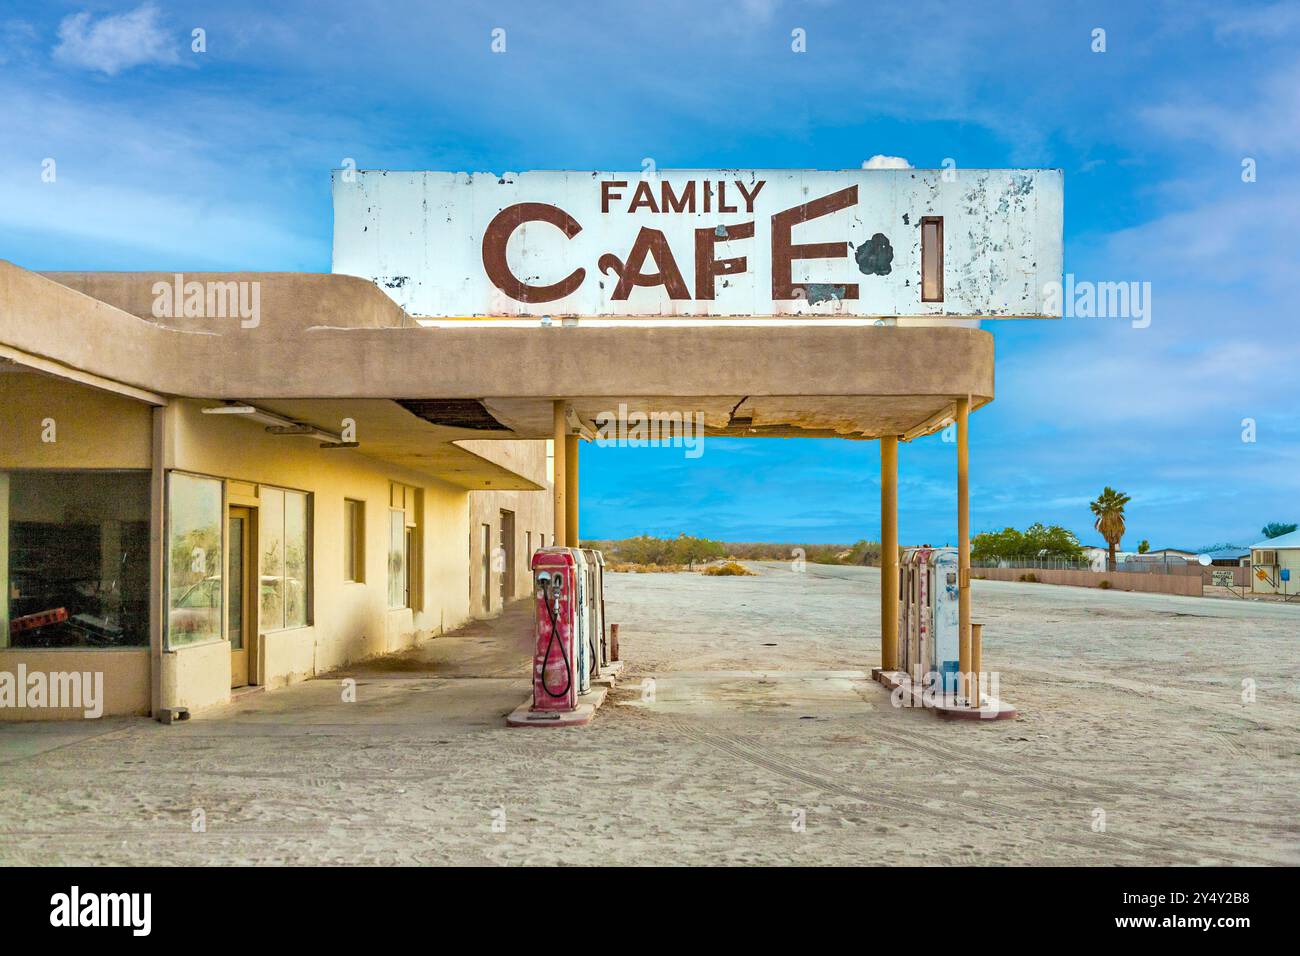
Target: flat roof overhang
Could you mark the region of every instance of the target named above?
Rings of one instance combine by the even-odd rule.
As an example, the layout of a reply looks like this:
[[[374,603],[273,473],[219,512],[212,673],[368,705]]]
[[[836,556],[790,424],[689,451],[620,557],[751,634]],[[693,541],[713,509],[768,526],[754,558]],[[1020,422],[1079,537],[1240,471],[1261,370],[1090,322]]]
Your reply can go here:
[[[987,331],[963,327],[920,327],[785,325],[667,327],[642,324],[610,328],[554,325],[531,328],[421,327],[373,284],[351,276],[278,273],[185,273],[187,283],[258,283],[261,314],[250,328],[238,318],[155,318],[156,286],[174,282],[173,273],[33,273],[0,261],[0,342],[14,353],[161,395],[252,401],[328,430],[337,430],[338,413],[362,400],[474,399],[505,427],[499,431],[444,429],[438,437],[464,447],[498,438],[548,438],[553,436],[552,402],[566,400],[589,428],[603,412],[703,413],[708,434],[875,438],[888,435],[915,437],[943,427],[958,398],[969,396],[974,408],[993,400],[994,340]],[[374,413],[400,446],[405,419],[386,410]],[[393,405],[414,425],[443,429]]]

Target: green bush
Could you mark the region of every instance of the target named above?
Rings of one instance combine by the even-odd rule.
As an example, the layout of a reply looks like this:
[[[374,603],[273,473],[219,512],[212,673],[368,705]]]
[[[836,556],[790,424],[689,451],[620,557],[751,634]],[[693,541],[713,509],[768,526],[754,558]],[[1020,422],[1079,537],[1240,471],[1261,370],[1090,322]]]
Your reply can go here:
[[[1108,580],[1104,579],[1098,583],[1098,589],[1112,589],[1112,584]]]
[[[1034,523],[1022,532],[1010,527],[996,532],[987,532],[975,535],[972,540],[972,560],[998,559],[1019,559],[1050,558],[1079,559],[1083,553],[1076,535],[1060,526],[1046,526],[1041,523]]]

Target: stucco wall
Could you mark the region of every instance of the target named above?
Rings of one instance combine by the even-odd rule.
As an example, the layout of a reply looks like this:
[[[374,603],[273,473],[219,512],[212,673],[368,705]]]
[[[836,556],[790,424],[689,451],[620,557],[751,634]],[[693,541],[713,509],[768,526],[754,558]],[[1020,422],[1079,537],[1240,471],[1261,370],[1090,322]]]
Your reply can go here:
[[[151,664],[149,647],[135,648],[94,649],[84,648],[50,649],[0,649],[0,671],[18,676],[20,664],[25,665],[27,672],[102,674],[102,716],[149,715],[151,699]],[[85,708],[34,707],[0,707],[0,720],[34,720],[85,719]]]
[[[549,490],[544,492],[470,492],[470,553],[469,598],[472,617],[494,616],[502,611],[501,578],[504,573],[499,562],[490,570],[489,603],[485,605],[483,599],[483,524],[490,526],[490,538],[494,549],[500,540],[501,510],[514,512],[514,586],[510,600],[527,596],[531,590],[531,577],[529,569],[530,550],[551,544],[553,532],[553,494]],[[541,447],[544,442],[534,442]]]
[[[310,626],[262,633],[257,680],[273,688],[311,677],[356,660],[405,649],[460,625],[472,616],[481,616],[481,590],[476,590],[481,559],[479,525],[489,521],[496,542],[502,508],[516,514],[516,598],[528,593],[525,531],[537,536],[552,533],[550,492],[472,492],[372,459],[351,449],[323,450],[316,439],[268,435],[261,426],[230,416],[202,415],[203,402],[177,402],[168,467],[249,483],[283,487],[312,493],[313,617]],[[387,597],[387,541],[389,509],[395,482],[415,491],[413,501],[421,538],[417,572],[422,583],[409,608],[389,609]],[[365,502],[364,582],[344,581],[344,499]],[[529,471],[545,470],[545,442],[512,442],[511,457]],[[491,614],[500,612],[500,598],[493,587]],[[226,699],[222,693],[199,707]]]
[[[315,438],[269,435],[263,426],[236,417],[203,415],[203,401],[177,400],[166,412],[164,467],[224,479],[231,503],[257,505],[262,484],[311,493],[312,619],[306,627],[260,632],[250,680],[273,688],[296,682],[358,659],[403,649],[460,625],[471,616],[470,518],[492,521],[495,542],[502,508],[516,513],[517,594],[527,594],[526,531],[534,541],[551,531],[550,492],[474,492],[348,450],[322,450]],[[151,411],[142,403],[44,375],[17,372],[0,375],[0,394],[8,413],[0,419],[0,468],[150,468],[153,445]],[[89,649],[0,651],[0,668],[13,673],[20,662],[32,669],[105,672],[105,714],[149,713],[152,674],[148,647],[124,652]],[[230,646],[219,641],[167,651],[162,657],[163,706],[185,706],[197,712],[230,699]],[[402,489],[400,505],[414,517],[419,529],[416,570],[420,582],[409,608],[388,608],[387,536],[395,486]],[[360,500],[365,506],[364,581],[344,581],[344,499]],[[508,442],[505,456],[529,472],[545,472],[544,442]],[[48,708],[32,713],[4,707],[0,719],[81,716]],[[55,420],[57,442],[40,442],[43,421]],[[494,595],[493,614],[500,610],[499,595]]]
[[[6,370],[0,377],[0,469],[37,468],[149,468],[151,463],[151,407],[141,402],[38,373]],[[53,420],[52,441],[44,441],[45,419]]]
[[[265,485],[309,492],[312,496],[312,620],[304,627],[262,632],[257,679],[271,687],[292,683],[355,660],[407,647],[456,626],[468,617],[466,527],[469,504],[467,491],[376,460],[350,449],[321,450],[318,439],[268,435],[262,426],[231,416],[202,415],[203,402],[181,401],[176,406],[168,467],[259,486]],[[409,608],[388,608],[387,534],[394,483],[417,490],[411,508],[419,525],[418,573],[421,583]],[[364,582],[344,581],[344,499],[364,503]]]

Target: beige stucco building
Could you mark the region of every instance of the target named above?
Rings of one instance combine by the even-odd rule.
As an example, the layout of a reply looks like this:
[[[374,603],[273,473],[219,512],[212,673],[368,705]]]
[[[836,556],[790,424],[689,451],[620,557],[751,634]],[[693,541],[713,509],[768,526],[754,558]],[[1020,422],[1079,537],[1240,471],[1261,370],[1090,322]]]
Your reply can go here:
[[[228,701],[239,686],[275,688],[432,637],[529,592],[528,554],[556,536],[548,450],[590,430],[605,409],[698,409],[710,435],[806,435],[905,439],[944,427],[962,399],[975,409],[993,398],[992,336],[971,328],[773,327],[758,337],[745,328],[425,328],[415,322],[371,282],[339,275],[189,274],[183,280],[202,286],[257,283],[261,319],[159,317],[153,312],[159,284],[175,281],[170,273],[35,273],[0,261],[0,511],[8,531],[0,563],[7,590],[0,672],[103,673],[105,714],[156,714],[180,707],[195,712]],[[2,719],[79,718],[82,709],[53,707],[0,706]],[[556,427],[560,405],[576,425]]]
[[[480,429],[433,424],[431,405],[414,412],[390,401],[316,402],[261,400],[245,405],[199,397],[220,368],[194,366],[190,386],[159,380],[169,358],[130,340],[144,327],[157,345],[185,346],[197,323],[156,319],[148,308],[153,276],[71,274],[40,276],[3,263],[0,290],[7,332],[20,325],[50,344],[30,353],[6,334],[0,376],[0,525],[0,572],[10,600],[0,603],[0,671],[103,674],[103,714],[149,714],[180,706],[195,712],[228,700],[236,687],[281,687],[356,660],[414,645],[475,617],[498,614],[505,602],[528,592],[527,556],[553,534],[545,440],[488,441]],[[338,321],[411,324],[374,286],[342,277],[321,276],[322,293],[300,313],[303,323],[320,320],[323,304]],[[81,717],[82,707],[51,707],[53,692],[36,706],[0,706],[0,719]],[[264,307],[297,294],[298,278],[263,284]],[[123,354],[109,358],[95,344],[125,338]],[[89,315],[105,323],[96,330],[79,324]],[[67,363],[81,348],[88,368]]]
[[[529,553],[544,544],[577,544],[578,440],[591,439],[601,421],[659,418],[710,436],[838,437],[881,441],[880,502],[862,506],[883,534],[882,668],[893,670],[897,630],[897,474],[902,444],[955,423],[962,632],[969,633],[968,418],[994,398],[994,342],[979,318],[1049,315],[1060,276],[1062,203],[1059,171],[971,170],[952,180],[939,170],[675,173],[660,185],[704,198],[704,208],[666,216],[614,202],[634,174],[465,175],[369,173],[335,183],[335,273],[36,273],[0,260],[0,582],[0,719],[78,717],[85,712],[25,686],[24,675],[101,675],[104,713],[168,715],[221,705],[241,686],[274,688],[433,637],[530,592]],[[721,204],[724,183],[748,197],[740,207]],[[845,280],[812,281],[829,268]]]

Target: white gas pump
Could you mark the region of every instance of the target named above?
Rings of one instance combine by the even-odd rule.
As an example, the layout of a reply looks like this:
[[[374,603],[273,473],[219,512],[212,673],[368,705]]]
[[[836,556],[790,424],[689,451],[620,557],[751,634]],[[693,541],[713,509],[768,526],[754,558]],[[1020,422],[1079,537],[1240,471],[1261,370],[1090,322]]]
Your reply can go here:
[[[577,659],[578,695],[585,695],[591,692],[592,663],[591,644],[591,616],[590,611],[591,585],[588,561],[582,549],[570,548],[568,550],[575,559],[577,588],[575,605],[576,619],[576,653]]]
[[[604,616],[604,561],[602,552],[594,549],[582,549],[590,574],[590,616],[591,622],[590,631],[593,655],[593,671],[598,673],[611,663]]]
[[[931,683],[929,675],[934,674],[935,688],[945,694],[957,694],[959,666],[959,582],[957,548],[905,548],[900,564],[899,665],[919,687]]]

